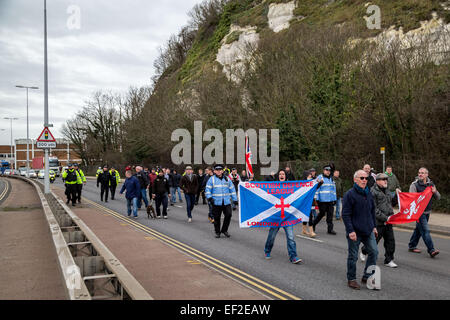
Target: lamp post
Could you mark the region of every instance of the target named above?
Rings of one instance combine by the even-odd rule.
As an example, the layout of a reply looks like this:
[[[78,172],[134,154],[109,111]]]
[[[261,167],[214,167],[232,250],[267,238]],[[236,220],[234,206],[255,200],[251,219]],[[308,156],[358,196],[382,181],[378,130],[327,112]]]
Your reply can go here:
[[[36,90],[40,88],[36,87],[32,87],[28,86],[16,85],[17,89],[18,88],[26,89],[27,95],[27,177],[29,177],[29,118],[28,105],[29,107],[28,98],[28,90],[31,89]]]
[[[13,139],[12,122],[14,120],[18,120],[18,118],[8,117],[4,117],[4,119],[10,120],[11,139],[10,141],[11,143],[11,150],[10,148],[11,157],[13,157]],[[16,157],[14,156],[15,163],[14,167],[15,171],[17,169],[16,166],[17,165],[16,161]]]

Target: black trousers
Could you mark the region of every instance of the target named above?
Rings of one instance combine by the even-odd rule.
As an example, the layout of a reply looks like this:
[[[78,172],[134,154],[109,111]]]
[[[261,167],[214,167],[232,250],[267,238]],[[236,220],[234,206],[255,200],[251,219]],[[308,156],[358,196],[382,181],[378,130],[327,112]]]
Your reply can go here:
[[[65,193],[67,198],[67,202],[68,204],[71,200],[73,205],[74,203],[75,205],[77,198],[77,184],[66,184],[66,189]]]
[[[111,194],[111,198],[113,201],[115,197],[115,193],[117,185],[111,185],[110,188]]]
[[[199,192],[198,190],[196,196],[195,200],[195,204],[198,204],[199,198],[200,200],[200,195],[201,195],[203,200],[203,204],[206,204],[206,199],[204,190],[202,191],[199,190]]]
[[[212,210],[212,211],[214,218],[214,224],[215,232],[218,233],[222,233],[227,232],[231,221],[232,214],[232,210],[231,205],[223,205],[219,206],[213,205]],[[221,218],[221,214],[223,213],[224,215],[224,221],[222,227],[223,228],[220,228]]]
[[[168,198],[168,194],[166,193],[163,194],[156,194],[155,199],[155,204],[157,217],[160,217],[161,215],[160,206],[163,205],[163,213],[162,211],[163,217],[167,216]]]
[[[314,221],[313,226],[315,227],[326,214],[326,219],[328,230],[328,232],[333,231],[333,219],[334,207],[332,203],[333,202],[318,202],[319,209],[319,213],[317,217]]]
[[[81,197],[83,184],[76,184],[76,198],[80,203],[81,201]]]
[[[100,185],[101,189],[101,199],[103,202],[103,197],[105,194],[105,201],[109,200],[108,199],[109,186],[105,185]]]
[[[395,240],[394,236],[393,227],[392,225],[381,225],[383,226],[379,226],[375,227],[377,228],[378,235],[376,238],[377,245],[382,238],[384,239],[385,257],[384,264],[387,264],[393,260],[394,260],[395,244]],[[361,250],[363,254],[367,254],[365,247],[362,247],[362,250]]]

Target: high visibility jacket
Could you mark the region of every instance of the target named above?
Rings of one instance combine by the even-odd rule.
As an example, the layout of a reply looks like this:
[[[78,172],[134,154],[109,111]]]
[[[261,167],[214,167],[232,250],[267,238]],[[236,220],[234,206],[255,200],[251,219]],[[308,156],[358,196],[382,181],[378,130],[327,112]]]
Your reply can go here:
[[[319,181],[323,179],[324,183],[322,184],[320,188],[317,189],[317,201],[322,202],[333,202],[337,200],[336,193],[336,186],[331,176],[328,179],[326,176],[320,175],[319,174],[318,179]]]
[[[113,172],[112,174],[112,170],[109,171],[112,177],[115,178],[116,182],[116,185],[119,185],[120,182],[120,180],[121,182],[119,173],[116,169],[114,174]],[[111,180],[109,183],[110,187],[111,185]]]
[[[80,181],[76,182],[79,184],[83,184],[81,183],[86,182],[86,179],[84,173],[81,169],[78,169],[77,171],[80,176],[81,180],[80,178]]]
[[[214,205],[220,206],[221,205],[230,205],[231,203],[230,197],[233,201],[237,201],[237,197],[236,195],[235,188],[231,180],[227,178],[224,173],[221,180],[217,175],[210,177],[206,185],[205,191],[205,195],[207,199],[213,198],[214,202]]]
[[[98,175],[102,173],[104,171],[100,169],[98,169],[96,173],[96,177],[98,178]]]
[[[83,183],[80,181],[82,181],[80,176],[78,172],[74,169],[70,170],[65,170],[62,175],[63,181],[64,179],[65,184],[72,185],[80,183]]]

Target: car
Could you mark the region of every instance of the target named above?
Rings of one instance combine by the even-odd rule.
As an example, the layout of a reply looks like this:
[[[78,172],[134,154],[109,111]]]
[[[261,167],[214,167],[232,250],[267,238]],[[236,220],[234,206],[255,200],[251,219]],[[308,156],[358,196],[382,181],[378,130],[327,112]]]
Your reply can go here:
[[[45,170],[41,169],[43,170],[39,170],[38,177],[40,179],[44,179],[45,174]]]
[[[14,169],[13,172],[14,175],[20,175],[20,171],[16,169]]]
[[[20,176],[26,176],[27,169],[25,168],[19,168]]]
[[[11,169],[7,169],[3,172],[3,175],[6,175],[4,176],[8,175],[12,175]]]
[[[37,178],[37,174],[36,174],[35,170],[30,169],[29,172],[29,178]]]

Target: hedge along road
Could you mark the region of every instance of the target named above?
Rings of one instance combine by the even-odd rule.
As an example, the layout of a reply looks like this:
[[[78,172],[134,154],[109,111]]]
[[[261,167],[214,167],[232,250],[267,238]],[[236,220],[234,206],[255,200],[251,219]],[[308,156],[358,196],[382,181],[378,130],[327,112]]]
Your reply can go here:
[[[211,265],[211,261],[231,270],[229,276],[249,285],[276,299],[387,299],[448,299],[450,293],[450,237],[432,234],[434,245],[442,252],[434,259],[430,258],[422,241],[418,244],[423,254],[410,253],[407,246],[412,231],[395,229],[396,247],[395,260],[399,267],[395,269],[388,268],[383,265],[384,256],[383,239],[379,245],[379,252],[377,264],[381,270],[381,291],[372,291],[364,287],[358,292],[347,287],[346,273],[347,253],[347,242],[344,225],[341,221],[334,221],[337,236],[326,235],[326,224],[324,220],[315,228],[318,236],[315,240],[301,236],[301,225],[294,226],[298,256],[303,260],[303,264],[297,265],[289,263],[284,232],[280,230],[275,242],[271,261],[264,258],[264,247],[269,229],[239,229],[238,211],[234,211],[229,231],[231,238],[214,239],[214,229],[207,219],[208,206],[201,203],[193,208],[193,222],[188,224],[184,198],[182,203],[177,202],[174,206],[169,206],[168,219],[148,220],[146,210],[138,211],[139,218],[132,221],[139,228],[153,232],[162,241],[169,238],[172,243],[184,248],[188,255],[197,254],[210,261],[210,266],[221,271],[217,266]],[[100,201],[100,189],[96,187],[96,182],[90,179],[83,188],[83,197],[97,204],[108,209],[109,214],[126,216],[126,201],[123,195],[119,195],[120,187],[117,188],[115,200],[110,200],[106,203]],[[357,267],[357,276],[359,282],[365,264],[358,260]],[[55,186],[63,187],[61,179],[57,179]],[[238,276],[249,279],[244,280],[233,275]],[[264,288],[252,285],[252,282]]]

